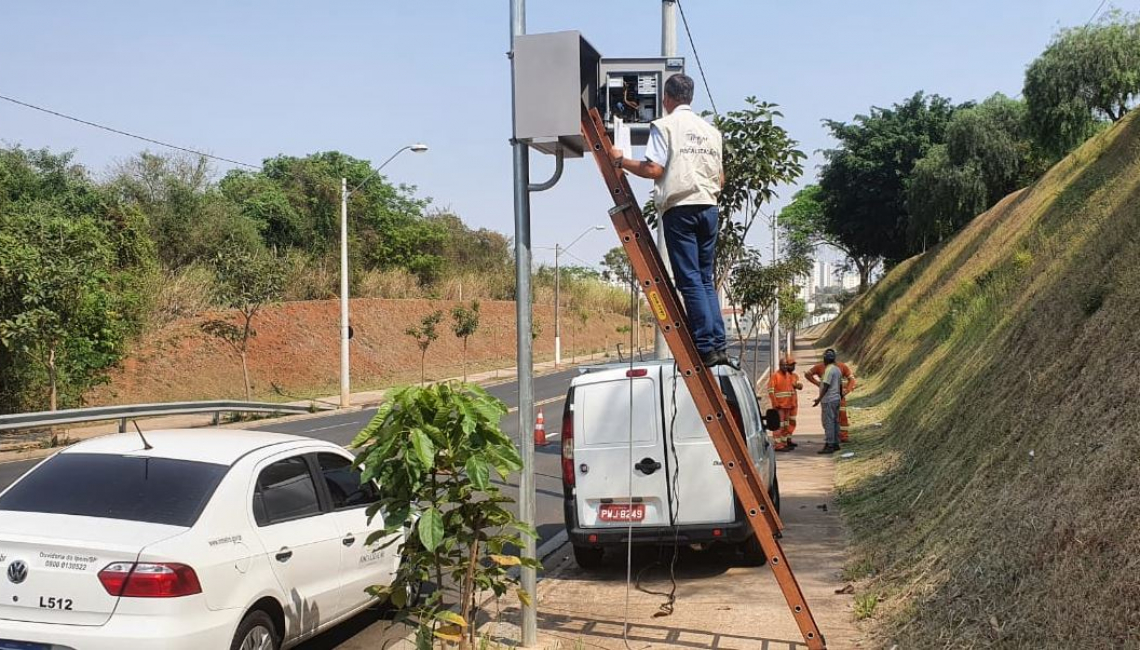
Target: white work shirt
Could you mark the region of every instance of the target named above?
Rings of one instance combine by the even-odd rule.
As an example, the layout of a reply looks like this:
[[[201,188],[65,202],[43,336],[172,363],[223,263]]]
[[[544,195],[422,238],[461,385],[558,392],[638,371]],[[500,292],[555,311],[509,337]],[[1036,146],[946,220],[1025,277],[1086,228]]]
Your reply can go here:
[[[667,166],[669,158],[669,151],[667,143],[663,135],[656,125],[651,124],[649,138],[645,155],[646,160],[657,164],[663,167]],[[677,107],[674,112],[683,110],[692,112],[691,106],[687,104],[682,104]]]

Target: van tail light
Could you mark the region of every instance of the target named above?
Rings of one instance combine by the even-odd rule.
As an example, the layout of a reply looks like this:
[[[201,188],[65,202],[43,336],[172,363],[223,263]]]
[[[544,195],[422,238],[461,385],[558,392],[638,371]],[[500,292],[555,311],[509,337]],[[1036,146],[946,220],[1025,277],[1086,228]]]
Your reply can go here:
[[[197,594],[202,592],[201,586],[195,571],[187,565],[172,563],[143,563],[117,562],[109,565],[98,573],[99,580],[110,595],[118,597],[157,598],[172,598]]]
[[[626,377],[629,378],[644,377],[648,375],[648,369],[644,368],[637,368],[635,369],[631,369],[626,372]]]
[[[564,486],[575,487],[574,448],[573,406],[573,392],[566,400],[564,408],[560,440],[561,440],[562,474]]]

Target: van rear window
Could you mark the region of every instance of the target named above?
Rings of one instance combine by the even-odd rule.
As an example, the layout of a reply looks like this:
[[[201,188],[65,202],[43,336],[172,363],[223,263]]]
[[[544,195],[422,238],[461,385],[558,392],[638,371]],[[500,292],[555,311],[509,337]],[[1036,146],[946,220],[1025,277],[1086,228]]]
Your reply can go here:
[[[50,458],[32,471],[0,497],[0,511],[30,512],[94,517],[189,527],[194,524],[229,468],[224,465],[184,460],[102,454],[64,453]]]

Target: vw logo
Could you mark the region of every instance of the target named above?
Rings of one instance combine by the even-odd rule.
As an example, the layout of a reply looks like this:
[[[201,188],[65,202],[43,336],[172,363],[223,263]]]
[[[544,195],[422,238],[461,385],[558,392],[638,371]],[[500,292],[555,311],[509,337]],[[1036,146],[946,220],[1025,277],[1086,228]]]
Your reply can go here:
[[[7,577],[9,581],[15,584],[21,584],[26,580],[28,573],[28,568],[26,563],[21,560],[15,560],[8,565],[7,572]]]

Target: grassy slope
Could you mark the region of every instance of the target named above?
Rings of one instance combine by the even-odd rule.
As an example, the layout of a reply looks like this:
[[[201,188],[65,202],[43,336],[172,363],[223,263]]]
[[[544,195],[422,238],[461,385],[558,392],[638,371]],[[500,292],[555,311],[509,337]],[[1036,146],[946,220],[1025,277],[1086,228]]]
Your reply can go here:
[[[853,397],[857,458],[840,466],[841,500],[856,537],[850,573],[862,580],[860,590],[882,596],[873,628],[883,645],[904,648],[1140,647],[1140,113],[1135,113],[1058,165],[1033,187],[1010,196],[940,248],[900,265],[838,320],[828,337],[856,359],[866,382]]]

